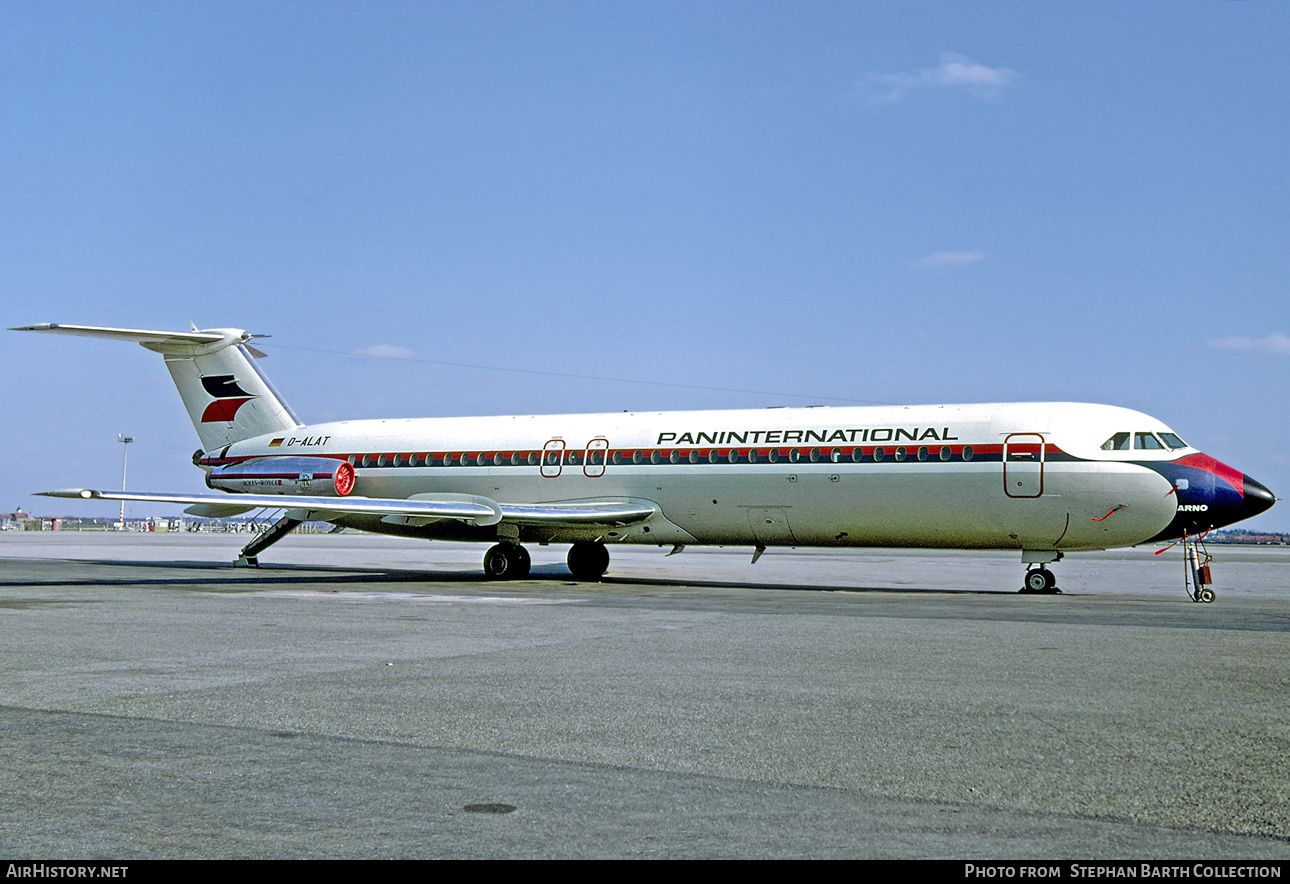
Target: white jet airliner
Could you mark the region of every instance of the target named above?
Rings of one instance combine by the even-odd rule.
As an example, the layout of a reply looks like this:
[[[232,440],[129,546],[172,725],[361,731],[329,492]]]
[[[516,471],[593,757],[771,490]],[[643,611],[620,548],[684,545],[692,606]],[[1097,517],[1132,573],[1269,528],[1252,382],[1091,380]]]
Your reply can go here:
[[[483,567],[489,578],[522,578],[530,571],[525,543],[569,543],[568,567],[578,579],[597,580],[608,568],[610,543],[753,546],[753,562],[768,546],[893,547],[1018,550],[1027,567],[1023,591],[1056,592],[1055,578],[1047,566],[1068,551],[1097,550],[1191,537],[1264,512],[1277,499],[1261,483],[1189,446],[1160,420],[1120,407],[1070,403],[973,404],[346,421],[303,425],[257,368],[250,335],[236,328],[174,332],[44,324],[15,329],[133,341],[163,356],[202,442],[193,459],[217,494],[148,493],[78,489],[44,492],[48,496],[186,504],[194,516],[228,517],[264,507],[284,508],[284,516],[243,550],[238,564],[257,564],[257,555],[307,519],[404,537],[491,542]]]

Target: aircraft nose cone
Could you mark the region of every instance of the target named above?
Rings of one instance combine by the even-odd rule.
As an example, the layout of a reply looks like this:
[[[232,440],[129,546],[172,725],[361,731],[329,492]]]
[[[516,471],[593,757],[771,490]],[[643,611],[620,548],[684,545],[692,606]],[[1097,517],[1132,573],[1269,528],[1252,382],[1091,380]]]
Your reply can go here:
[[[1270,508],[1277,500],[1276,496],[1267,488],[1245,474],[1244,479],[1243,511],[1239,518],[1244,519],[1260,514]]]

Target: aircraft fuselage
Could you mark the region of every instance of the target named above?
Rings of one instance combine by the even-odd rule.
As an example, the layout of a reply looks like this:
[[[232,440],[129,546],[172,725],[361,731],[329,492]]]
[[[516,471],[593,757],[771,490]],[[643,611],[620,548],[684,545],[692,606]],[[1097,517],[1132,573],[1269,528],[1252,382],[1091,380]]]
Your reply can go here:
[[[301,426],[291,432],[252,438],[203,455],[201,465],[210,469],[267,457],[302,456],[342,459],[354,465],[356,496],[406,499],[418,494],[464,493],[506,502],[549,503],[626,499],[652,502],[659,512],[646,521],[612,528],[523,525],[517,540],[562,542],[596,539],[616,543],[912,547],[1083,550],[1128,546],[1165,535],[1175,522],[1192,530],[1243,518],[1244,476],[1221,466],[1187,466],[1205,456],[1188,447],[1105,451],[1098,446],[1113,435],[1169,430],[1153,418],[1121,408],[1069,403],[789,409],[353,421]],[[350,516],[339,522],[375,531],[412,536],[487,539],[498,535],[495,529],[441,521],[427,524],[370,516]],[[1177,490],[1179,472],[1192,477]]]

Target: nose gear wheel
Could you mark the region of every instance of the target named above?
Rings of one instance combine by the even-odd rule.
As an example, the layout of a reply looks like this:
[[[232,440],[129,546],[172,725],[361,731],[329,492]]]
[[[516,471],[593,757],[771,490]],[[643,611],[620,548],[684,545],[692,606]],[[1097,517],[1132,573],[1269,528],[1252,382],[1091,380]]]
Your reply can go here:
[[[1026,573],[1020,592],[1024,594],[1058,594],[1062,591],[1057,587],[1055,575],[1048,568],[1040,567],[1029,569]]]

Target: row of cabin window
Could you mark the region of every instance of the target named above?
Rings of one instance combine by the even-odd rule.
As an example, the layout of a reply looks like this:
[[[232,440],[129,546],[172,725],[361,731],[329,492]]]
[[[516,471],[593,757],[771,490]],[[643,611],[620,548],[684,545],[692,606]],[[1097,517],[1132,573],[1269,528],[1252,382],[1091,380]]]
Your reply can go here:
[[[484,466],[490,463],[500,466],[508,462],[512,465],[577,465],[581,463],[581,453],[575,450],[550,450],[543,452],[512,452],[508,459],[499,451],[490,458],[483,452],[475,454],[445,455],[440,463]],[[615,450],[609,459],[615,464],[630,462],[634,464],[688,463],[695,464],[705,460],[709,463],[718,463],[723,459],[716,449],[709,450],[706,458],[693,448],[684,455],[676,449],[665,456],[657,450],[646,453],[637,449],[629,455],[625,451]],[[824,451],[815,447],[803,456],[802,449],[790,448],[787,455],[781,455],[778,448],[764,450],[748,449],[746,453],[747,462],[756,463],[763,460],[772,464],[784,459],[791,463],[799,463],[804,456],[810,463],[827,462],[837,463],[843,460],[842,450],[836,448]],[[381,455],[349,456],[348,462],[362,467],[409,466],[434,465],[436,461],[432,455]],[[586,453],[586,464],[599,466],[605,462],[605,451],[592,450]],[[932,460],[933,454],[927,446],[918,447],[914,456],[920,461]],[[954,456],[950,446],[941,446],[934,455],[942,461],[948,461]],[[884,447],[872,449],[871,459],[879,463],[890,456]],[[897,461],[905,461],[910,455],[904,447],[898,447],[889,454]],[[738,449],[730,449],[725,458],[731,464],[742,461]],[[966,445],[960,454],[965,462],[974,459],[974,448]],[[851,453],[852,462],[860,462],[865,458],[862,449],[856,446]]]
[[[1157,435],[1150,432],[1122,432],[1113,434],[1100,448],[1107,451],[1129,451],[1131,438],[1134,450],[1162,450],[1187,448],[1186,444],[1175,434],[1167,432],[1161,432]]]
[[[747,462],[756,463],[762,460],[773,464],[785,459],[791,463],[799,463],[804,456],[811,463],[825,462],[838,463],[844,459],[842,451],[836,448],[824,451],[815,447],[804,455],[802,450],[795,448],[789,449],[787,455],[782,455],[777,447],[763,451],[749,448],[746,453]],[[672,450],[666,457],[656,450],[647,455],[640,451],[634,451],[629,458],[633,464],[659,464],[665,461],[675,464],[684,461],[694,464],[706,459],[697,451],[692,449],[684,456],[677,450]],[[915,457],[920,461],[932,460],[932,454],[928,446],[918,447]],[[949,446],[941,446],[935,455],[942,461],[949,461],[954,454]],[[905,461],[910,455],[904,447],[898,447],[889,454],[897,461]],[[882,461],[889,455],[885,448],[879,447],[872,450],[871,458],[876,462]],[[730,463],[738,463],[742,459],[738,449],[730,449],[725,459]],[[627,457],[625,452],[615,450],[611,459],[614,464],[626,463]],[[706,458],[709,463],[718,463],[722,458],[717,449],[710,449]],[[850,458],[854,462],[860,462],[865,458],[862,449],[858,447],[853,449]],[[962,450],[962,460],[972,460],[974,453],[972,446],[965,446]]]

